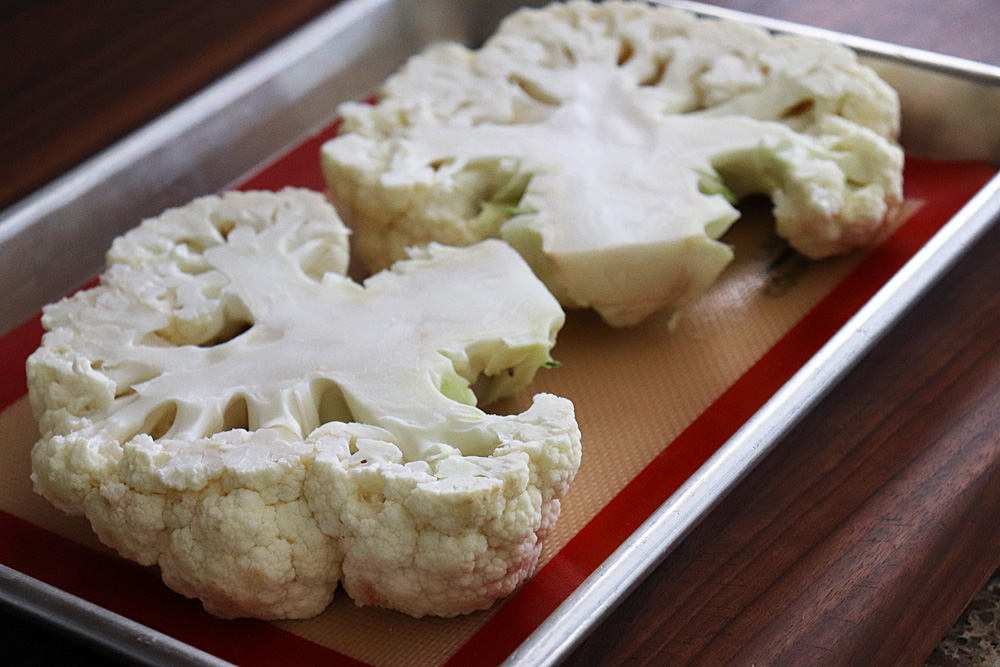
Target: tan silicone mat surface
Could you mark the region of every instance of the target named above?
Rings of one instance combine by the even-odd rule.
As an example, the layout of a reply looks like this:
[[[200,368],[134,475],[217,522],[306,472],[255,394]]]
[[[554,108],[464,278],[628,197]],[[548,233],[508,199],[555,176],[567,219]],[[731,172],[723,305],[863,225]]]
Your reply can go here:
[[[672,440],[729,387],[861,260],[862,253],[813,263],[789,252],[773,234],[769,216],[756,210],[739,222],[724,239],[735,246],[737,258],[709,294],[685,311],[673,326],[666,316],[654,317],[632,329],[612,330],[589,312],[570,312],[553,354],[563,367],[540,371],[529,392],[499,409],[526,410],[532,394],[543,390],[573,399],[583,436],[584,456],[579,475],[565,501],[558,528],[544,548],[541,565],[548,561]],[[486,622],[496,609],[456,619],[416,619],[377,608],[359,608],[340,593],[322,615],[309,620],[277,623],[281,628],[369,664],[387,667],[442,664]],[[84,519],[64,516],[30,491],[28,453],[37,435],[25,398],[0,415],[0,509],[68,538],[104,551]]]

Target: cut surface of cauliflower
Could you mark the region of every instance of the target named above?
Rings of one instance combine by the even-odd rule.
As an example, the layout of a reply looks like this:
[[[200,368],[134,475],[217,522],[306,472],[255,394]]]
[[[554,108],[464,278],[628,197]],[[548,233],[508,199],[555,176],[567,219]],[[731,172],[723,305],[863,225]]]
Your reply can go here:
[[[573,2],[520,11],[507,18],[479,51],[454,44],[437,45],[414,57],[384,85],[375,104],[345,103],[340,135],[323,146],[322,162],[331,196],[356,231],[358,252],[373,270],[405,255],[406,248],[433,241],[461,246],[495,236],[513,245],[565,306],[595,308],[610,325],[632,325],[660,308],[678,309],[706,290],[732,258],[731,248],[717,240],[739,216],[734,198],[761,193],[772,197],[778,233],[799,251],[815,259],[877,242],[886,235],[902,199],[902,152],[893,142],[900,124],[897,94],[844,47],[814,39],[779,37],[737,23],[697,18],[681,11],[633,2]]]
[[[28,360],[30,398],[43,435],[32,452],[35,489],[64,511],[85,514],[102,540],[128,558],[160,567],[165,583],[221,617],[300,618],[318,614],[329,604],[339,581],[358,604],[382,605],[414,615],[457,615],[484,608],[514,590],[532,572],[580,461],[580,436],[570,400],[540,393],[522,415],[485,414],[475,404],[519,392],[546,361],[564,317],[559,305],[514,250],[497,240],[460,248],[432,245],[359,285],[344,275],[348,260],[347,230],[320,194],[290,189],[277,193],[235,193],[203,198],[152,219],[115,241],[100,285],[45,308],[43,345]]]

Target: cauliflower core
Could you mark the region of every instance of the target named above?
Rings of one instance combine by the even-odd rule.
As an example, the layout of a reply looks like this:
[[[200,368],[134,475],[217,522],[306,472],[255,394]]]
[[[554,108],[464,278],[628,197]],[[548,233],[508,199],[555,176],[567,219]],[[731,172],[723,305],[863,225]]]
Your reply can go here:
[[[771,36],[760,30],[725,21],[700,20],[680,11],[629,2],[574,2],[514,13],[480,51],[453,44],[436,45],[414,58],[385,83],[376,105],[351,103],[341,106],[342,134],[323,146],[323,165],[331,195],[358,234],[357,251],[372,268],[384,267],[404,255],[407,247],[432,241],[460,245],[499,236],[516,248],[564,305],[595,308],[610,325],[632,325],[658,309],[680,307],[708,288],[732,257],[731,249],[717,240],[739,216],[731,201],[758,192],[772,197],[778,233],[803,254],[817,258],[875,242],[884,236],[902,196],[902,152],[892,143],[899,129],[899,107],[896,93],[846,49],[820,40]]]
[[[358,604],[376,604],[412,614],[456,615],[487,607],[530,575],[580,461],[580,438],[570,401],[541,393],[522,415],[496,416],[479,411],[471,385],[488,401],[522,389],[548,357],[564,313],[516,252],[497,240],[465,248],[431,247],[358,285],[345,276],[348,233],[331,207],[315,192],[288,190],[278,193],[234,193],[201,199],[149,221],[114,242],[100,285],[46,308],[43,323],[50,330],[28,362],[30,396],[43,436],[32,451],[35,489],[66,512],[86,514],[101,539],[131,560],[160,566],[165,583],[184,595],[201,598],[207,611],[223,617],[298,618],[318,614],[329,604],[339,580]]]

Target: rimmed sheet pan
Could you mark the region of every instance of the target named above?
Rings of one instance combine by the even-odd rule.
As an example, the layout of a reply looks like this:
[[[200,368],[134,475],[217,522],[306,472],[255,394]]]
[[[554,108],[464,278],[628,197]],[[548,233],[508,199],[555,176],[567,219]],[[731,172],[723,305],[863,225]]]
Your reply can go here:
[[[396,637],[428,637],[416,653],[424,664],[552,664],[559,661],[733,487],[999,215],[1000,196],[990,163],[1000,162],[1000,121],[988,112],[1000,99],[1000,71],[996,68],[688,3],[675,3],[693,11],[727,16],[773,29],[816,34],[846,43],[860,51],[902,94],[907,154],[907,196],[922,202],[899,234],[878,250],[824,263],[776,262],[782,251],[770,232],[766,212],[751,212],[729,238],[742,256],[711,296],[668,335],[666,321],[658,320],[626,334],[606,330],[588,314],[572,314],[556,351],[566,370],[543,374],[535,388],[567,394],[578,403],[585,435],[585,465],[538,576],[498,609],[463,619],[414,621],[341,603],[315,621],[274,624],[216,621],[163,588],[151,573],[120,562],[97,543],[81,520],[53,516],[24,486],[22,448],[34,438],[16,373],[41,334],[33,317],[39,307],[95,276],[111,238],[159,209],[229,185],[272,189],[289,183],[322,189],[313,158],[338,101],[361,97],[426,41],[446,37],[477,43],[515,3],[347,1],[198,96],[13,208],[0,217],[0,275],[13,290],[0,318],[0,362],[6,364],[0,435],[10,460],[0,470],[9,493],[0,505],[0,585],[5,603],[152,664],[217,664],[222,659],[250,665],[289,647],[302,664],[336,659],[346,664],[402,664],[398,652],[330,635],[392,630]],[[82,574],[61,562],[67,556],[87,571],[106,568],[160,608],[154,613],[81,582]],[[752,320],[746,341],[722,345],[719,332]],[[632,444],[609,481],[605,461],[622,458],[622,439]],[[689,385],[683,401],[668,394],[679,380]],[[61,550],[58,559],[40,557],[42,544]],[[944,93],[930,98],[920,93],[932,85]],[[58,260],[61,272],[47,271]]]

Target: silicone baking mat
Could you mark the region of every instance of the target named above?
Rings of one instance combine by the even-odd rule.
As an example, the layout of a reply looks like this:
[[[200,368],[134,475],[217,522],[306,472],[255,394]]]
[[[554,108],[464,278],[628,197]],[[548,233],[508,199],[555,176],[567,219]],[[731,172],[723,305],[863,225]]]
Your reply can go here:
[[[792,253],[774,234],[766,206],[749,201],[743,218],[723,240],[735,246],[737,258],[709,293],[686,311],[673,326],[666,316],[654,317],[632,329],[612,330],[589,312],[570,312],[553,354],[563,367],[541,370],[531,388],[502,409],[526,410],[533,392],[546,391],[573,399],[583,435],[584,458],[580,473],[564,503],[559,526],[546,545],[537,574],[515,594],[488,611],[454,619],[414,618],[375,608],[359,608],[341,592],[325,612],[314,619],[271,623],[251,620],[223,621],[207,615],[197,602],[174,594],[160,582],[157,571],[122,560],[98,542],[85,519],[65,516],[31,492],[29,451],[38,434],[25,396],[24,361],[40,342],[41,327],[36,317],[0,340],[0,562],[238,665],[298,664],[398,666],[403,665],[494,665],[503,661],[536,627],[815,353],[996,171],[988,165],[907,159],[905,179],[910,215],[897,232],[877,249],[814,263]],[[241,184],[242,189],[277,189],[289,184],[323,190],[318,164],[318,146],[336,131],[332,126]]]

